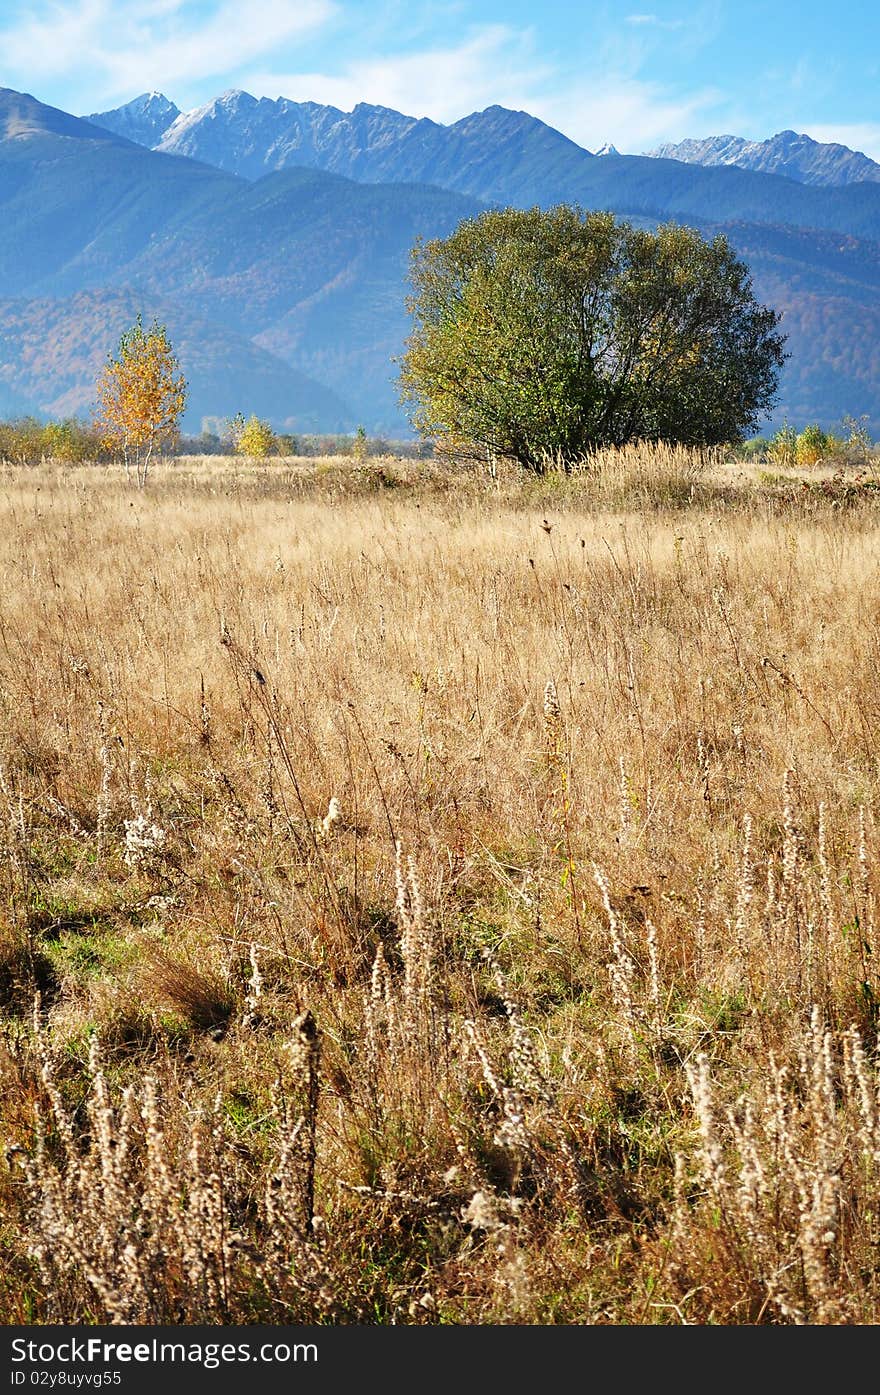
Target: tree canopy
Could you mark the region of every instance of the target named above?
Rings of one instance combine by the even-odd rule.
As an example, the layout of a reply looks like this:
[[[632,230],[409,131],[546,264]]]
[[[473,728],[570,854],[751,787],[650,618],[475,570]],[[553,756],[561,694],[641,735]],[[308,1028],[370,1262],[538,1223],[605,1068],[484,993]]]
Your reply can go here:
[[[121,336],[116,356],[110,356],[97,385],[98,405],[97,424],[108,444],[122,451],[127,475],[134,463],[138,486],[145,486],[150,459],[155,449],[174,439],[187,402],[187,383],[179,368],[166,328],[155,320],[147,331],[139,314],[133,326]]]
[[[246,420],[240,411],[231,421],[232,437],[236,453],[256,459],[261,459],[278,450],[278,439],[269,422],[261,419],[252,413]]]
[[[741,439],[773,404],[785,352],[777,312],[756,302],[748,269],[720,234],[709,242],[692,229],[671,222],[653,232],[638,229],[606,212],[588,212],[564,203],[548,210],[492,210],[461,223],[448,238],[416,243],[411,262],[412,293],[407,303],[414,322],[400,369],[401,400],[414,404],[413,422],[423,435],[438,437],[462,449],[497,452],[539,471],[549,454],[569,460],[594,448],[641,439],[703,446]]]

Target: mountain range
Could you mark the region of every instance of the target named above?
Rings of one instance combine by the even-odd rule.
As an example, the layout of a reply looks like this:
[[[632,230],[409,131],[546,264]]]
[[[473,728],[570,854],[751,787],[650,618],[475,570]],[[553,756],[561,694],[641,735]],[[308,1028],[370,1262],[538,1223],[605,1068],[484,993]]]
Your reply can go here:
[[[488,200],[507,198],[511,156],[518,160],[516,194],[523,196],[522,164],[530,148],[545,159],[551,150],[554,158],[540,173],[542,187],[560,177],[566,181],[591,153],[525,113],[494,106],[447,126],[362,102],[349,113],[318,103],[256,97],[233,88],[205,105],[184,113],[162,93],[147,93],[116,109],[90,115],[85,119],[155,150],[191,157],[255,180],[270,171],[296,165],[325,169],[351,178],[375,181],[412,178],[458,189]],[[704,166],[732,166],[761,173],[777,174],[800,183],[836,187],[867,180],[880,181],[880,163],[837,143],[823,143],[788,129],[760,142],[726,134],[662,145],[644,155]],[[614,144],[604,144],[596,155],[620,155]]]
[[[722,231],[751,267],[757,297],[782,309],[790,353],[775,418],[832,424],[847,412],[880,426],[880,185],[874,177],[838,182],[655,156],[622,156],[610,147],[594,155],[527,113],[493,106],[448,126],[362,103],[350,113],[316,103],[258,99],[236,90],[188,114],[157,91],[85,120],[46,105],[29,95],[0,88],[0,411],[87,412],[99,366],[137,310],[166,322],[192,388],[186,427],[197,430],[204,418],[255,411],[288,430],[354,430],[400,434],[408,429],[397,403],[394,358],[400,354],[409,323],[405,303],[408,254],[417,237],[444,236],[461,220],[492,204],[547,205],[563,200],[608,209],[645,227],[675,218],[711,235]]]
[[[624,156],[606,145],[601,159],[526,112],[491,106],[447,126],[362,102],[347,113],[331,106],[255,97],[235,88],[192,112],[182,113],[160,93],[147,94],[118,109],[89,116],[88,121],[119,134],[127,135],[159,153],[185,156],[252,180],[293,166],[319,169],[363,182],[423,182],[474,197],[487,204],[541,205],[574,200],[593,207],[612,207],[637,214],[733,221],[768,222],[838,230],[880,238],[880,191],[872,188],[866,201],[861,184],[845,181],[766,180],[767,170],[753,170],[730,161]],[[167,109],[176,114],[157,139],[155,133]]]
[[[804,134],[786,130],[764,141],[749,141],[737,136],[723,135],[662,145],[647,154],[659,158],[668,158],[704,166],[729,165],[760,172],[778,174],[802,183],[835,187],[867,180],[880,182],[880,165],[864,154],[837,143],[821,143]]]

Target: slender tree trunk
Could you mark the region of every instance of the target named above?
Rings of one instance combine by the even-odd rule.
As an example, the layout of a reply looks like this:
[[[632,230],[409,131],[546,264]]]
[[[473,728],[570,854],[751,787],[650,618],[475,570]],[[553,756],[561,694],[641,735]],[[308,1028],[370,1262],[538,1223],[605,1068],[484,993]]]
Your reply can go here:
[[[139,474],[138,483],[140,488],[145,488],[146,484],[149,465],[153,447],[152,440],[144,457],[142,465],[139,469]]]

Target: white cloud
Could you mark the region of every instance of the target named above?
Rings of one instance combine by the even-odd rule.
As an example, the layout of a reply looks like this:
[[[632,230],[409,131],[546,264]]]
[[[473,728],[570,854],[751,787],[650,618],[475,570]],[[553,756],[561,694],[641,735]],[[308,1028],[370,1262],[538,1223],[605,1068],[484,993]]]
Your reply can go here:
[[[863,153],[873,160],[880,162],[880,124],[874,123],[846,124],[815,124],[809,122],[795,129],[823,143],[837,143]]]
[[[684,27],[684,21],[679,19],[673,20],[664,20],[654,14],[632,14],[625,17],[624,22],[629,25],[640,27],[649,27],[667,30],[675,30]]]
[[[719,100],[719,92],[707,88],[683,97],[668,93],[657,85],[632,78],[603,77],[595,81],[588,80],[567,91],[563,89],[546,98],[539,98],[529,110],[589,149],[594,150],[607,142],[613,143],[621,153],[638,154],[666,140],[678,140],[691,133],[696,123],[704,120],[703,113],[716,106]]]
[[[445,124],[491,104],[520,107],[540,83],[550,78],[551,70],[537,63],[530,34],[514,31],[500,24],[478,29],[457,46],[365,59],[348,64],[339,73],[254,71],[243,76],[240,84],[255,95],[317,101],[349,110],[360,101],[382,105],[419,117],[425,116]]]
[[[178,0],[58,0],[52,4],[29,5],[23,18],[0,23],[0,46],[8,81],[20,74],[29,88],[39,79],[64,77],[80,64],[88,64],[94,101],[129,97],[146,88],[217,78],[218,82],[243,64],[256,61],[277,50],[279,45],[315,31],[335,14],[335,0],[246,0],[225,0],[208,13],[194,13],[194,6]]]
[[[426,50],[383,59],[366,58],[345,66],[338,73],[257,71],[244,74],[240,84],[255,95],[317,101],[349,110],[361,100],[446,124],[493,104],[525,110],[556,127],[587,149],[595,149],[610,140],[623,152],[637,153],[664,139],[679,139],[688,132],[698,115],[718,102],[718,93],[707,88],[680,98],[636,77],[583,71],[567,82],[536,58],[532,34],[496,24],[474,32],[458,46]]]
[[[90,112],[128,100],[143,90],[160,89],[183,105],[236,85],[261,96],[320,101],[349,110],[361,100],[447,123],[493,104],[529,111],[590,150],[610,141],[627,154],[691,134],[719,100],[710,88],[680,91],[641,78],[642,47],[635,34],[653,29],[656,16],[635,14],[625,43],[622,24],[595,46],[589,66],[542,54],[540,31],[498,23],[467,28],[456,41],[390,51],[370,52],[370,34],[362,35],[361,57],[349,58],[357,24],[344,0],[117,0],[33,0],[13,18],[9,7],[0,2],[0,45],[7,81],[41,95],[53,81],[84,89],[82,73],[88,66],[88,92],[67,108]],[[297,45],[318,37],[324,40],[324,53],[332,53],[334,40],[345,41],[337,56],[298,71],[288,60]],[[679,21],[657,21],[664,27]]]

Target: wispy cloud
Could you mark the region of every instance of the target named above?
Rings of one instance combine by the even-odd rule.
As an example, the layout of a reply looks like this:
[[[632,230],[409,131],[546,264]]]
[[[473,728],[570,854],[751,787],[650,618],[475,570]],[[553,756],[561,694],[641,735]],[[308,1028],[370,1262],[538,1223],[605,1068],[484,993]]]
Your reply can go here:
[[[880,164],[880,123],[832,124],[817,124],[808,122],[796,129],[823,143],[837,143],[863,153]]]
[[[366,58],[350,63],[337,72],[285,72],[257,69],[243,75],[241,85],[258,96],[317,100],[349,111],[359,100],[387,106],[415,116],[425,116],[445,124],[493,104],[523,108],[592,150],[610,139],[622,151],[638,152],[661,140],[681,138],[696,117],[719,100],[715,89],[703,88],[682,98],[628,74],[580,70],[566,81],[555,67],[538,59],[532,33],[497,24],[474,31],[460,44],[405,54],[386,59]]]
[[[624,17],[624,23],[633,26],[648,27],[666,30],[674,30],[681,29],[684,25],[684,20],[680,19],[665,20],[654,14],[632,14]]]
[[[610,76],[539,99],[530,110],[590,150],[610,141],[623,153],[638,154],[664,141],[681,139],[706,120],[706,115],[718,105],[722,94],[709,86],[684,95],[672,93],[656,84],[631,78]]]
[[[47,88],[63,94],[54,103],[79,112],[97,111],[157,87],[184,106],[200,104],[232,85],[262,96],[315,100],[349,109],[362,100],[447,123],[493,104],[528,110],[591,150],[610,140],[622,151],[636,153],[664,140],[677,140],[707,122],[719,99],[713,88],[690,80],[677,86],[644,76],[657,45],[681,50],[704,39],[715,20],[718,0],[699,0],[679,34],[664,33],[682,23],[647,11],[630,14],[629,23],[596,21],[587,50],[549,37],[542,27],[516,26],[507,19],[467,25],[465,6],[450,23],[450,5],[380,0],[371,8],[351,0],[16,0],[1,0],[0,43],[6,81],[47,100]]]
[[[519,106],[553,75],[551,69],[537,60],[530,34],[501,25],[492,25],[473,30],[460,44],[378,58],[370,57],[348,63],[337,72],[284,72],[261,70],[243,74],[242,85],[256,95],[316,100],[348,110],[361,100],[446,123],[491,104]]]
[[[246,0],[225,0],[208,8],[178,0],[57,0],[30,5],[0,21],[0,45],[7,79],[32,88],[38,80],[62,77],[87,61],[94,101],[130,97],[147,86],[161,85],[168,88],[205,79],[221,80],[244,64],[261,60],[285,43],[312,32],[329,21],[337,9],[333,0]]]

